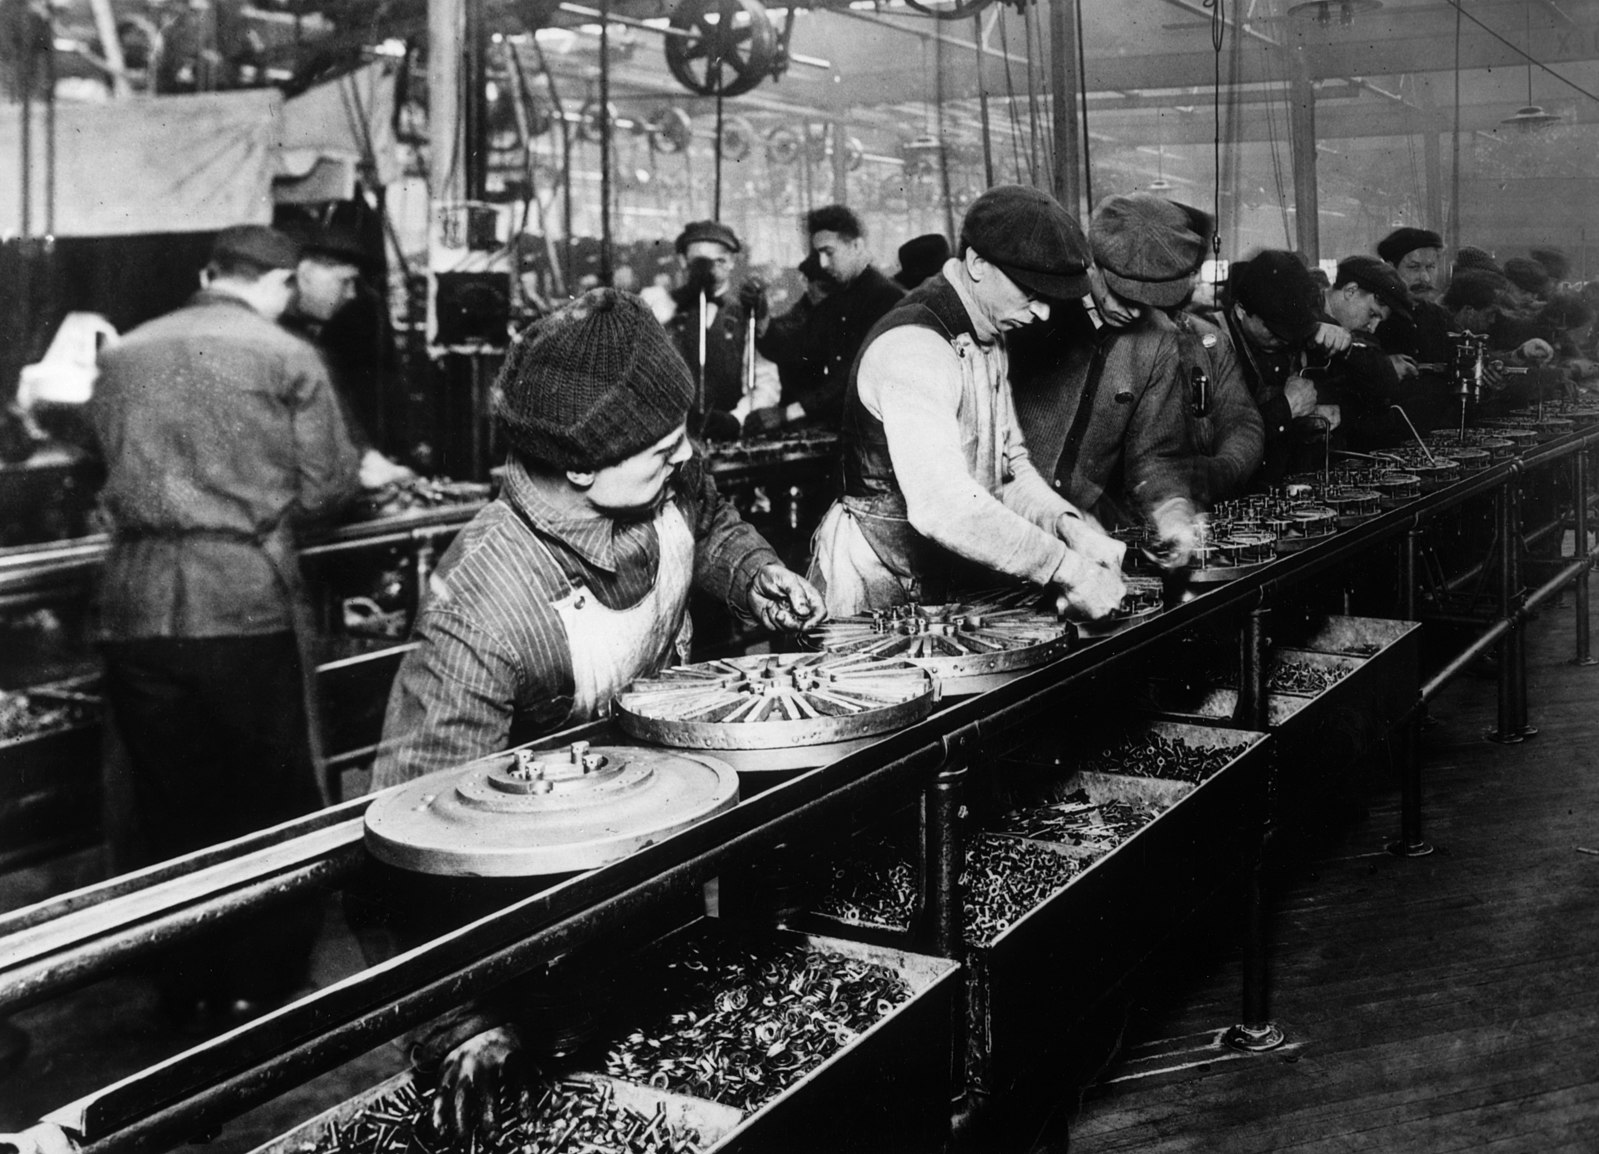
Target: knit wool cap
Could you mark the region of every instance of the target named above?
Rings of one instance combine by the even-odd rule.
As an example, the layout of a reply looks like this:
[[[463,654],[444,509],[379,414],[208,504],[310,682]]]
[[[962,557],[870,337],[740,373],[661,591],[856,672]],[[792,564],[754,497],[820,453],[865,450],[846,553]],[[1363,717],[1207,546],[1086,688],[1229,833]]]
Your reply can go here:
[[[1295,345],[1301,343],[1315,332],[1322,303],[1320,289],[1307,268],[1294,253],[1281,250],[1265,250],[1249,260],[1234,262],[1229,270],[1228,281],[1232,299],[1247,312],[1259,318],[1276,337]]]
[[[1388,234],[1377,246],[1377,252],[1381,259],[1392,265],[1397,265],[1409,252],[1422,248],[1430,248],[1441,249],[1443,245],[1442,239],[1439,234],[1430,230],[1411,227],[1401,227]]]
[[[636,295],[607,287],[591,290],[522,332],[495,384],[492,404],[510,445],[524,458],[560,469],[589,471],[621,461],[661,440],[684,423],[694,395],[694,380],[689,368],[646,303]]]
[[[1461,246],[1456,255],[1454,266],[1455,271],[1465,269],[1479,269],[1502,275],[1504,271],[1490,253],[1477,246]]]
[[[294,239],[270,227],[259,225],[241,225],[227,228],[218,233],[211,248],[210,259],[216,261],[231,259],[247,261],[266,269],[294,269],[301,255],[301,247]]]
[[[1540,296],[1547,291],[1550,281],[1549,274],[1542,264],[1529,258],[1513,257],[1506,260],[1503,264],[1504,275],[1516,286],[1534,295]]]
[[[741,252],[741,245],[738,238],[732,229],[714,220],[691,221],[678,236],[675,243],[676,252],[680,255],[686,255],[689,245],[699,242],[712,242],[723,246],[731,253]]]
[[[901,245],[898,250],[900,270],[892,279],[907,289],[912,289],[940,271],[952,253],[946,237],[939,232],[915,237]]]
[[[1209,217],[1201,211],[1148,193],[1109,196],[1096,207],[1090,223],[1090,241],[1095,262],[1110,289],[1125,300],[1166,309],[1182,303],[1191,290],[1191,279],[1204,260],[1209,233]]]
[[[1091,259],[1090,247],[1079,223],[1056,199],[1040,190],[1019,185],[999,185],[983,193],[968,209],[961,227],[961,243],[1001,269],[1015,284],[1042,296],[1060,300],[1078,299],[1089,291],[1087,272]]]
[[[1530,257],[1544,267],[1551,279],[1558,282],[1568,280],[1570,271],[1570,260],[1560,249],[1547,247],[1530,248]]]
[[[1444,306],[1454,311],[1464,307],[1483,309],[1497,304],[1499,294],[1508,284],[1500,274],[1482,269],[1466,268],[1455,273],[1443,298]]]
[[[1333,284],[1334,289],[1351,282],[1373,294],[1395,313],[1408,319],[1413,311],[1409,292],[1392,264],[1371,256],[1355,255],[1346,258],[1338,264]]]

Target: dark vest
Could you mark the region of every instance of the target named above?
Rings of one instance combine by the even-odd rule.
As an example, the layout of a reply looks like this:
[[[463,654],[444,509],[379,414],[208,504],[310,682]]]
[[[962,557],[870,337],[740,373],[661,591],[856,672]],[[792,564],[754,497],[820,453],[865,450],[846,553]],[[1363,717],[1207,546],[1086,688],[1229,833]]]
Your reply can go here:
[[[942,585],[955,558],[916,531],[908,522],[905,498],[895,476],[883,423],[859,401],[858,371],[864,353],[878,337],[895,328],[912,325],[932,329],[952,344],[962,333],[975,337],[975,331],[961,298],[942,273],[926,281],[881,318],[869,332],[851,368],[841,431],[844,500],[883,565],[902,577],[923,580],[925,601]]]

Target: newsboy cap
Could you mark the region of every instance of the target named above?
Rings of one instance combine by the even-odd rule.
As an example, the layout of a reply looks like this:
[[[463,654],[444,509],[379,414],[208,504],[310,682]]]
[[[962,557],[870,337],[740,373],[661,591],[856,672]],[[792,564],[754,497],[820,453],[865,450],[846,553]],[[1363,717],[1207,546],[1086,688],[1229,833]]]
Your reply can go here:
[[[1570,260],[1561,249],[1550,247],[1535,247],[1530,249],[1529,256],[1544,267],[1553,281],[1564,281],[1568,279],[1571,267]]]
[[[1408,290],[1392,264],[1371,256],[1353,255],[1339,262],[1332,285],[1335,289],[1347,283],[1354,283],[1360,288],[1372,293],[1384,304],[1400,317],[1409,318],[1412,312],[1412,302]]]
[[[246,261],[266,269],[292,269],[297,265],[301,252],[300,244],[283,233],[264,225],[240,225],[223,229],[214,239],[209,258],[214,262],[231,259]]]
[[[1390,264],[1397,265],[1409,252],[1422,248],[1442,249],[1443,241],[1439,234],[1430,230],[1411,227],[1401,227],[1391,232],[1377,244],[1377,252],[1380,258]]]
[[[939,272],[951,254],[949,242],[942,233],[931,233],[914,237],[900,246],[897,254],[901,269],[892,278],[907,290],[917,288],[921,283]]]
[[[741,252],[741,245],[738,238],[731,228],[717,221],[711,220],[701,220],[688,223],[676,239],[675,246],[678,255],[685,255],[690,244],[701,242],[713,242],[721,245],[733,253]]]
[[[996,186],[983,193],[968,209],[961,227],[961,243],[998,267],[1022,288],[1050,298],[1062,300],[1079,298],[1089,291],[1087,272],[1091,259],[1088,242],[1078,221],[1054,198],[1038,189],[1013,184]]]
[[[1210,233],[1210,217],[1201,211],[1148,193],[1108,196],[1095,208],[1090,225],[1090,241],[1094,260],[1110,290],[1128,301],[1166,309],[1180,304],[1191,292],[1193,275],[1203,262]]]
[[[1503,274],[1515,285],[1521,289],[1536,296],[1541,296],[1549,289],[1550,275],[1541,263],[1533,259],[1521,257],[1510,257],[1503,262]]]
[[[1247,312],[1259,318],[1275,336],[1292,344],[1300,344],[1316,331],[1321,305],[1321,291],[1306,265],[1292,252],[1281,250],[1266,250],[1247,260],[1234,262],[1229,270],[1228,283],[1233,300]]]
[[[694,394],[694,379],[687,365],[643,299],[615,288],[595,288],[526,329],[518,338],[493,388],[493,409],[511,446],[524,458],[561,469],[590,470],[617,463],[655,444],[685,422]]]

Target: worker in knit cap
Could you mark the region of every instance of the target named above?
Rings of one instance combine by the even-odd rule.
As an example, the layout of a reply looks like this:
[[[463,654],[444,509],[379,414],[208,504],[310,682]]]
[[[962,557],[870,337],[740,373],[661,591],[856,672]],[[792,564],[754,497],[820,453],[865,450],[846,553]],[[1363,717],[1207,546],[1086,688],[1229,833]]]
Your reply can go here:
[[[688,657],[688,595],[694,585],[726,604],[737,617],[775,629],[798,629],[821,617],[821,597],[802,578],[783,567],[769,545],[720,497],[686,437],[685,426],[695,387],[687,366],[641,298],[613,289],[595,289],[528,329],[513,347],[494,389],[494,411],[510,450],[502,493],[463,530],[441,561],[415,628],[416,649],[407,655],[392,690],[373,782],[376,789],[507,748],[514,735],[521,741],[603,715],[615,688]]]
[[[600,287],[525,330],[513,347],[493,391],[493,409],[509,449],[501,493],[459,533],[436,570],[390,697],[372,788],[380,789],[606,715],[613,694],[632,680],[689,659],[689,591],[693,586],[723,602],[736,617],[775,630],[798,630],[822,619],[822,597],[803,578],[782,566],[773,550],[717,492],[686,434],[695,380],[648,306],[636,295]],[[487,1002],[434,1022],[412,1047],[417,1061],[442,1064],[434,1117],[446,1131],[471,1129],[493,1111],[501,1077],[513,1068],[522,1037]]]

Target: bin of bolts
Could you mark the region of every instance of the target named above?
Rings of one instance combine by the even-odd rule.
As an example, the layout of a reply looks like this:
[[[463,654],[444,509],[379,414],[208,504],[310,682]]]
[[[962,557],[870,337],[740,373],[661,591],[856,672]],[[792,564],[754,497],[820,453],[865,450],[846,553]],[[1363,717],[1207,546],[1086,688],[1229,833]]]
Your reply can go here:
[[[431,1122],[431,1096],[407,1074],[401,1074],[362,1099],[342,1105],[257,1150],[252,1154],[613,1154],[688,1154],[714,1144],[740,1121],[737,1112],[706,1103],[585,1074],[540,1081],[530,1087],[526,1100],[507,1095],[499,1103],[493,1130],[457,1141],[438,1137]]]
[[[920,908],[920,883],[908,850],[891,839],[867,840],[831,860],[826,889],[814,907],[814,913],[853,929],[867,928],[907,934]]]
[[[44,687],[34,691],[12,692],[0,691],[0,745],[32,739],[92,723],[98,720],[100,711],[99,699],[96,695]]]
[[[905,976],[887,965],[826,950],[801,937],[774,938],[770,933],[751,939],[701,923],[645,957],[637,982],[642,1016],[638,1027],[612,1036],[603,1067],[610,1076],[751,1111],[785,1091],[911,998],[913,991]]]

